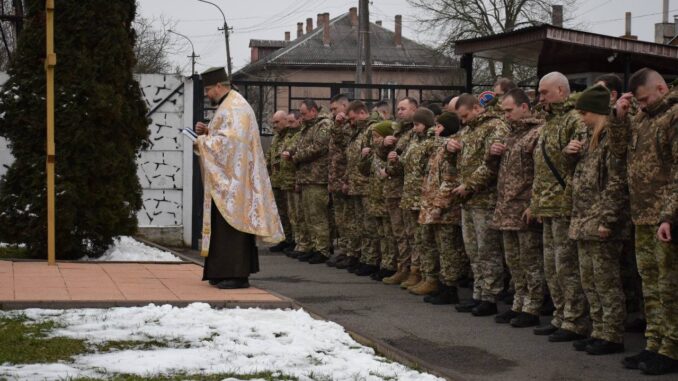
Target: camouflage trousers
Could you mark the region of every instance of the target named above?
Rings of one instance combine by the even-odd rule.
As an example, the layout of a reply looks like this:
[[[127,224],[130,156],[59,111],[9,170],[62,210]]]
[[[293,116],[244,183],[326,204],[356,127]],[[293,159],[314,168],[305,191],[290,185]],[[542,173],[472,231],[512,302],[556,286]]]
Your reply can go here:
[[[295,243],[296,241],[295,251],[303,252],[307,252],[311,251],[311,245],[310,243],[308,229],[304,219],[303,210],[301,203],[301,192],[287,191],[286,193],[288,210],[288,214],[295,236]]]
[[[678,360],[678,299],[676,295],[678,288],[678,244],[672,243],[663,243],[657,240],[655,235],[657,227],[653,225],[637,225],[635,233],[637,262],[642,282],[647,324],[645,335],[647,341],[646,349]]]
[[[570,221],[570,217],[559,217],[555,218],[543,218],[543,242],[544,272],[546,280],[555,309],[551,323],[556,327],[583,335],[587,334],[589,329],[587,315],[588,308],[586,298],[583,291],[579,271],[579,262],[576,241],[568,239],[568,232]]]
[[[409,245],[409,258],[405,261],[409,263],[410,268],[420,268],[421,238],[419,228],[420,224],[418,222],[419,210],[409,210],[401,209],[405,225],[405,232]]]
[[[294,235],[293,228],[290,221],[286,194],[287,192],[278,188],[273,188],[273,192],[276,205],[283,229],[285,236],[285,242],[290,243],[294,242]]]
[[[513,282],[515,293],[512,308],[514,312],[523,312],[539,316],[539,310],[543,303],[544,295],[544,273],[542,249],[542,232],[537,230],[526,230],[522,231],[502,231],[505,259]]]
[[[379,252],[380,240],[378,234],[378,225],[376,217],[370,216],[366,211],[367,201],[367,197],[361,196],[349,196],[347,199],[347,213],[351,217],[348,232],[348,245],[346,255],[352,257],[359,258],[361,263],[376,265],[379,258]]]
[[[621,279],[626,301],[626,308],[628,313],[643,311],[643,305],[642,286],[637,264],[635,250],[635,242],[632,236],[631,239],[623,241],[623,249],[620,258]]]
[[[301,187],[302,210],[309,235],[311,250],[318,252],[329,258],[330,236],[329,213],[329,195],[326,185],[307,184]]]
[[[453,224],[427,224],[420,226],[421,237],[423,245],[420,259],[422,275],[430,279],[437,279],[442,283],[449,286],[455,286],[459,280],[467,275],[468,261],[464,248],[464,245],[461,226]]]
[[[622,253],[623,241],[600,241],[578,240],[577,245],[582,286],[589,303],[589,313],[592,325],[591,337],[618,343],[623,343],[624,321],[626,316],[625,299],[621,282],[620,265],[619,258]]]
[[[397,251],[397,265],[398,269],[409,269],[410,263],[410,251],[411,249],[406,232],[403,210],[399,208],[400,200],[399,198],[397,199],[386,199],[386,205],[388,210],[391,229],[392,231],[392,236],[396,243]]]
[[[489,228],[492,220],[494,211],[490,209],[481,209],[462,207],[462,230],[465,250],[469,258],[474,280],[473,299],[495,303],[497,295],[503,290],[503,256],[501,248],[501,236],[499,231]]]
[[[384,216],[380,217],[376,217],[379,225],[380,249],[381,257],[380,264],[380,268],[387,270],[395,271],[397,268],[397,256],[398,258],[397,244],[392,231],[390,217],[388,216]]]
[[[332,211],[334,216],[335,230],[337,242],[337,247],[345,252],[347,249],[349,240],[348,237],[348,233],[349,227],[352,222],[351,217],[347,212],[347,201],[349,197],[339,192],[331,193],[333,207]]]

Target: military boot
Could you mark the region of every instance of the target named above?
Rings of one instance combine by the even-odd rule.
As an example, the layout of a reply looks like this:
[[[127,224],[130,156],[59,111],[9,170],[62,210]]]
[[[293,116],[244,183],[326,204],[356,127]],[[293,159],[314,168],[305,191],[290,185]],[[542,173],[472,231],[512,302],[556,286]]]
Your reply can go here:
[[[405,281],[409,276],[409,271],[405,268],[400,268],[396,273],[391,276],[383,278],[382,282],[387,285],[398,285]]]
[[[455,286],[448,286],[441,283],[441,289],[437,294],[433,295],[426,296],[424,299],[425,302],[435,305],[442,305],[455,304],[459,302],[458,291]]]
[[[639,363],[639,368],[644,374],[653,375],[660,375],[672,373],[678,371],[678,360],[673,359],[667,356],[658,353],[651,358],[645,361]]]
[[[409,276],[405,281],[400,284],[401,289],[406,289],[413,286],[417,285],[422,280],[420,275],[419,268],[417,267],[412,266],[410,270],[410,272]]]
[[[417,285],[413,287],[408,288],[409,292],[416,295],[428,295],[439,291],[439,283],[437,279],[432,279],[428,278]]]

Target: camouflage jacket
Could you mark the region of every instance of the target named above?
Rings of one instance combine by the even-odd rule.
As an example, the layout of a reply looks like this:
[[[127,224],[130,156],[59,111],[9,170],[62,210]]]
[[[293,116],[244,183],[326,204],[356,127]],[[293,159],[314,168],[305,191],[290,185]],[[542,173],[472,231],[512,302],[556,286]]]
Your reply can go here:
[[[678,89],[674,88],[658,102],[637,114],[632,121],[628,118],[622,122],[614,122],[611,129],[627,128],[626,124],[631,123],[627,160],[628,172],[628,183],[630,195],[631,213],[633,221],[636,225],[654,225],[664,221],[675,220],[678,177],[678,112]]]
[[[570,227],[568,233],[569,239],[582,240],[601,240],[597,229],[601,225],[613,231],[608,240],[628,239],[631,235],[628,189],[626,182],[626,165],[624,159],[612,153],[610,147],[611,142],[603,131],[598,146],[593,150],[589,149],[591,134],[587,132],[584,139],[585,143],[581,153],[571,181],[573,196]]]
[[[294,190],[296,182],[296,166],[292,161],[280,159],[279,180],[280,189],[288,191]],[[288,128],[283,139],[282,139],[280,152],[290,151],[296,144],[300,135],[299,132],[301,128]]]
[[[390,175],[399,175],[403,177],[403,188],[400,208],[407,210],[420,210],[420,200],[423,180],[427,173],[426,167],[430,156],[435,148],[435,140],[431,138],[426,130],[420,134],[411,129],[411,135],[410,140],[404,151],[399,156],[398,160],[394,162],[387,162],[387,173]]]
[[[285,129],[278,133],[275,133],[268,151],[266,157],[266,162],[270,180],[272,188],[280,189],[280,178],[279,174],[280,170],[280,165],[282,160],[280,155],[282,152],[281,148],[282,146],[282,141],[284,140],[287,130]]]
[[[351,136],[346,148],[347,168],[345,176],[345,181],[348,185],[348,196],[362,196],[367,195],[369,178],[360,171],[360,165],[362,157],[362,149],[370,146],[371,129],[367,128],[367,121],[361,121],[355,126],[351,126]]]
[[[422,189],[420,214],[418,222],[421,224],[461,224],[461,206],[462,200],[456,196],[452,194],[452,190],[459,186],[458,175],[456,164],[456,159],[450,157],[446,154],[445,139],[437,138],[436,150],[431,156],[428,163],[428,172],[423,182]],[[440,217],[434,218],[431,212],[436,209],[441,209]]]
[[[586,130],[572,101],[559,104],[550,104],[546,119],[546,123],[543,128],[533,154],[535,166],[530,208],[533,215],[537,217],[557,217],[570,216],[572,204],[571,198],[572,192],[570,181],[576,165],[576,160],[563,153],[563,149],[575,138],[578,131],[582,134]],[[542,150],[542,144],[551,161],[566,184],[565,188],[563,188],[547,165]]]
[[[496,186],[497,170],[496,166],[488,166],[485,160],[492,142],[497,139],[502,139],[508,134],[509,130],[505,122],[495,115],[483,113],[461,130],[459,136],[462,146],[461,152],[457,153],[457,166],[461,184],[465,185],[466,189],[471,192],[471,196],[465,200],[464,206],[475,208],[492,209],[496,203]]]
[[[371,144],[372,149],[369,155],[361,158],[360,165],[360,170],[363,175],[368,176],[367,211],[368,215],[376,217],[383,217],[388,216],[388,211],[386,205],[384,194],[384,186],[386,182],[385,178],[380,177],[380,173],[386,166],[386,162],[379,157],[375,152],[378,147]],[[370,130],[371,135],[371,128],[367,128]]]
[[[403,123],[396,123],[393,125],[394,131],[394,135],[398,140],[394,147],[384,147],[383,145],[376,151],[383,161],[387,161],[387,157],[390,152],[394,150],[400,155],[404,152],[411,138],[412,134],[413,122],[405,122]],[[389,173],[387,168],[388,177],[384,186],[384,194],[387,199],[400,199],[402,196],[404,180],[402,174],[393,174]]]
[[[508,147],[500,159],[499,172],[497,182],[497,202],[492,222],[492,227],[501,230],[524,230],[528,228],[522,218],[523,212],[529,207],[534,176],[534,168],[533,153],[537,145],[540,129],[545,121],[540,119],[528,119],[518,122],[510,122],[511,131],[503,143]],[[495,156],[488,156],[489,165],[494,165],[499,158]]]
[[[328,187],[330,192],[341,192],[346,173],[346,167],[347,163],[345,154],[347,145],[350,138],[350,128],[348,124],[349,123],[341,124],[334,122],[331,131],[329,145],[329,160]]]
[[[326,117],[320,116],[313,120],[303,122],[297,143],[293,148],[292,153],[292,160],[296,164],[297,168],[296,176],[297,184],[304,185],[312,184],[321,185],[327,184],[328,178],[328,155],[330,132],[332,121]]]

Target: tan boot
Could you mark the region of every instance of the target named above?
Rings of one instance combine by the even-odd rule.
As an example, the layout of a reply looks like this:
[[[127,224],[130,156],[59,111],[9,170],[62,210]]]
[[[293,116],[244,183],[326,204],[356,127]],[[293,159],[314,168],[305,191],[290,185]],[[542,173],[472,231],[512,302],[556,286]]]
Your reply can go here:
[[[439,289],[439,283],[437,279],[426,279],[418,284],[417,286],[408,289],[410,293],[417,295],[429,295],[438,291]]]
[[[421,281],[421,277],[420,275],[419,268],[415,266],[411,267],[409,277],[399,286],[403,289],[406,289],[417,284]]]
[[[384,284],[391,285],[397,285],[401,283],[407,279],[409,275],[409,271],[406,269],[399,269],[395,274],[389,277],[384,278],[382,281]]]

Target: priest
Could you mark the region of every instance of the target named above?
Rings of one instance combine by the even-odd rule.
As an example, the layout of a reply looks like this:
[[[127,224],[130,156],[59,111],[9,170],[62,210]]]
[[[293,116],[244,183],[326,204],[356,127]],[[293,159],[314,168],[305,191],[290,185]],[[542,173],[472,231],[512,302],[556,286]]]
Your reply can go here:
[[[248,276],[259,271],[257,241],[277,243],[285,239],[269,179],[255,115],[251,107],[241,94],[231,88],[224,68],[212,68],[201,74],[206,96],[217,109],[208,125],[198,121],[195,127],[198,137],[194,144],[195,151],[199,155],[204,189],[203,220],[201,255],[205,257],[203,280],[221,289],[249,288]]]

